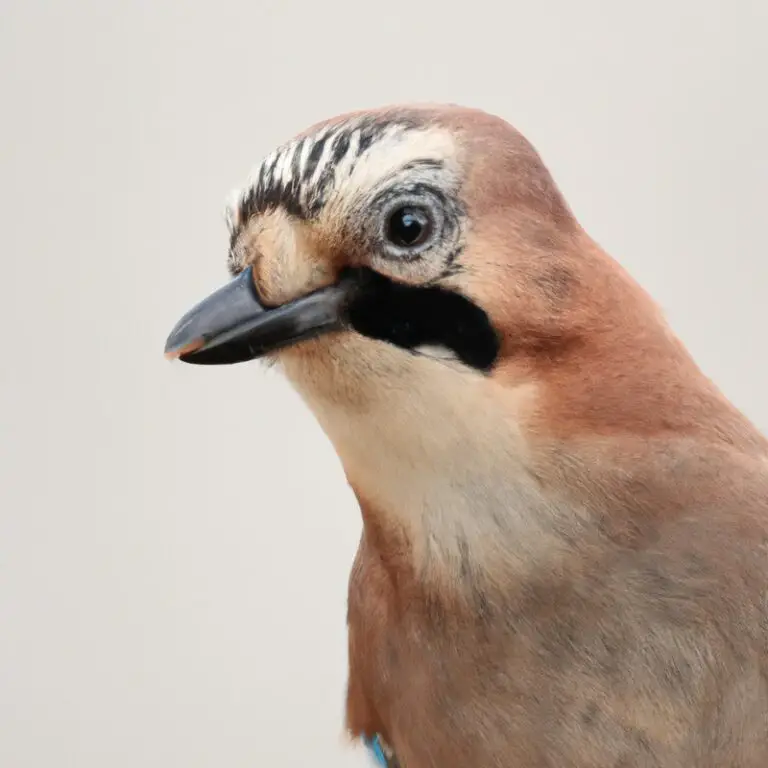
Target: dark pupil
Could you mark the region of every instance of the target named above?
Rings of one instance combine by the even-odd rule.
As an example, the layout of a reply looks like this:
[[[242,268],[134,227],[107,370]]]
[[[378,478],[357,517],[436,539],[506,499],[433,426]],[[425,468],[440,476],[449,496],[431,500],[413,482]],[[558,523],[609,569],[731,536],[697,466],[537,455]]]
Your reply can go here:
[[[395,212],[390,218],[387,235],[391,242],[402,247],[411,247],[421,243],[428,234],[428,219],[424,212],[414,208],[404,208]]]

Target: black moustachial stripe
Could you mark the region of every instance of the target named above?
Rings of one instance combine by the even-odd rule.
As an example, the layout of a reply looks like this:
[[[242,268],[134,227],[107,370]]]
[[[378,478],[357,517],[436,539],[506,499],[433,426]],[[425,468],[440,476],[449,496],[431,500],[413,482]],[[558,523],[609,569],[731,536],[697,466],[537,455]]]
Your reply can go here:
[[[499,353],[500,339],[489,318],[482,309],[460,293],[436,285],[416,286],[399,283],[367,268],[349,270],[358,274],[359,288],[347,308],[347,319],[352,328],[365,336],[388,342],[405,349],[412,349],[424,345],[440,345],[452,350],[463,363],[478,370],[487,371],[491,369]]]

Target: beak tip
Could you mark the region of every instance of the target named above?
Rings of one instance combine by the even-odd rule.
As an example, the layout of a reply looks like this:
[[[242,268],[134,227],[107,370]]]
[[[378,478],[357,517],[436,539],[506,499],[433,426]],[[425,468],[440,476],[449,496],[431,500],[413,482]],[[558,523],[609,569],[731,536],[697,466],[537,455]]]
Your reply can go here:
[[[172,361],[181,358],[182,356],[191,354],[201,349],[204,345],[204,339],[199,338],[182,345],[175,344],[170,340],[166,344],[164,352],[164,356],[167,360]]]

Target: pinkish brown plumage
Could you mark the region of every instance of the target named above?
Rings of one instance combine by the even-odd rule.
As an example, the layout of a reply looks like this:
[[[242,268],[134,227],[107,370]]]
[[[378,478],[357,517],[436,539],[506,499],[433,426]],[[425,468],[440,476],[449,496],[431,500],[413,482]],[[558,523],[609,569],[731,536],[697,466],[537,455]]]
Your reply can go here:
[[[768,443],[701,372],[647,294],[582,230],[532,146],[503,120],[461,107],[421,106],[351,114],[314,127],[268,157],[230,210],[232,272],[251,281],[263,305],[298,308],[279,343],[248,326],[252,354],[220,344],[205,358],[182,354],[189,362],[229,362],[265,354],[278,362],[332,441],[361,507],[365,527],[350,581],[348,727],[353,736],[380,734],[407,768],[486,766],[604,768],[764,768],[768,763]],[[324,325],[307,320],[306,296],[319,297]],[[170,353],[193,339],[175,331]]]

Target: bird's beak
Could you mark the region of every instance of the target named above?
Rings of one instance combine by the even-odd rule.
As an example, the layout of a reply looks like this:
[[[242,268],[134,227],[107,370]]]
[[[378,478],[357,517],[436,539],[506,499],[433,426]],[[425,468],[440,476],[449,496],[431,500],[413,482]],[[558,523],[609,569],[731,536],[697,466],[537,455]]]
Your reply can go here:
[[[166,341],[165,354],[168,359],[180,359],[187,363],[207,365],[230,364],[252,360],[300,341],[343,327],[345,307],[357,282],[348,278],[280,306],[266,307],[257,296],[251,267],[196,305],[178,322]]]

